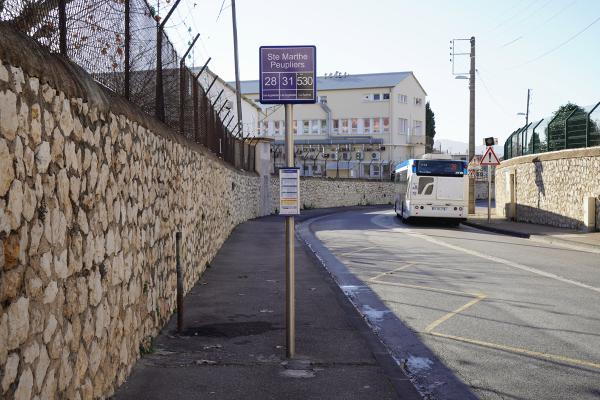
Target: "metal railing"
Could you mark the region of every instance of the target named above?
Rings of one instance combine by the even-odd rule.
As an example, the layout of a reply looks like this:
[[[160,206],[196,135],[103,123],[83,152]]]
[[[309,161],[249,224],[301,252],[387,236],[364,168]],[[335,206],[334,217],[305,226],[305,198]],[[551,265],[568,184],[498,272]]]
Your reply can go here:
[[[504,160],[519,156],[559,150],[600,146],[600,102],[591,107],[577,108],[565,114],[557,114],[553,117],[545,118],[530,123],[514,131],[504,143]]]
[[[185,64],[185,57],[179,57],[163,28],[164,21],[148,3],[144,0],[47,0],[41,1],[5,0],[0,2],[0,23],[6,23],[31,37],[54,53],[59,53],[84,69],[99,83],[138,106],[143,112],[155,116],[175,131],[193,141],[203,145],[216,155],[237,168],[253,171],[255,146],[243,136],[242,128],[236,125],[230,130],[225,122],[224,102],[212,87],[203,87],[200,82],[200,74],[195,75]]]

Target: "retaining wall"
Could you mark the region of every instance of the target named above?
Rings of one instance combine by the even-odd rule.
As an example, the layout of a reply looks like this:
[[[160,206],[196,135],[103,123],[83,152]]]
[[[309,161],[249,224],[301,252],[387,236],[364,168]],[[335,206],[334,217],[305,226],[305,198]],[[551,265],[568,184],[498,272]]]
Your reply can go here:
[[[596,197],[596,230],[600,221],[600,146],[584,149],[574,149],[517,157],[503,162],[496,170],[496,179],[497,213],[510,218],[514,212],[515,220],[575,229],[588,229],[584,224],[584,198]],[[514,210],[512,212],[510,175],[514,176]]]
[[[33,398],[89,399],[109,396],[125,380],[141,351],[150,349],[150,343],[174,311],[176,286],[175,263],[175,231],[181,231],[185,289],[190,289],[236,225],[259,214],[259,176],[232,169],[204,149],[174,134],[164,125],[138,111],[135,107],[98,86],[85,72],[0,24],[0,398],[28,399]]]
[[[347,206],[388,204],[393,205],[395,191],[393,182],[387,181],[362,180],[349,178],[345,179],[313,178],[311,177],[302,177],[300,181],[300,189],[301,205],[302,209],[340,207]],[[272,212],[277,213],[279,206],[279,177],[271,176],[271,190]]]

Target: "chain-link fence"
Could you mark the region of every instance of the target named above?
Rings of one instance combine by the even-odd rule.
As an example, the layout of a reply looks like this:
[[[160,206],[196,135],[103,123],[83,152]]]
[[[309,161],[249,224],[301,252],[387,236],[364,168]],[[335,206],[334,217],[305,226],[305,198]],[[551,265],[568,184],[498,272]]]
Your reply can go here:
[[[534,121],[516,130],[509,136],[504,145],[504,160],[523,155],[540,153],[559,150],[600,146],[600,102],[594,106],[586,107],[575,107],[572,111],[557,113],[552,117]]]
[[[155,116],[177,132],[191,140],[205,146],[218,156],[237,168],[253,171],[255,147],[241,137],[236,137],[226,127],[220,117],[222,107],[218,105],[214,93],[207,93],[199,78],[182,61],[161,25],[161,19],[150,5],[144,0],[0,0],[0,20],[13,26],[53,52],[61,54],[85,69],[97,82],[129,100],[146,113]]]

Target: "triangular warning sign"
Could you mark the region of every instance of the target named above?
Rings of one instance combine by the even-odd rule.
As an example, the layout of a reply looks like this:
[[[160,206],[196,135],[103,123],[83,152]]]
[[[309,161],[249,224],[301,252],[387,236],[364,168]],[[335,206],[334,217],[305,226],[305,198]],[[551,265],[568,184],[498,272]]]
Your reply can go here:
[[[491,165],[498,165],[501,163],[500,162],[492,147],[490,145],[481,160],[480,165],[484,166]]]

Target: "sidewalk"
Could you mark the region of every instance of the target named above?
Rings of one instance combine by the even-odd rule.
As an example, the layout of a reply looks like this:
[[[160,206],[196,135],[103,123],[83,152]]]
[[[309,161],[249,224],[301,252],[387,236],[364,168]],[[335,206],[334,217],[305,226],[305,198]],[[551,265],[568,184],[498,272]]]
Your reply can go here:
[[[296,240],[296,261],[297,359],[302,361],[293,368],[285,369],[285,288],[283,219],[279,217],[266,217],[244,223],[236,228],[200,281],[185,297],[184,334],[177,335],[175,314],[154,343],[153,352],[140,359],[128,379],[115,395],[114,399],[341,399],[420,399],[413,386],[379,343],[330,277],[307,250]],[[318,212],[306,212],[304,218]]]
[[[498,216],[493,213],[489,225],[487,222],[487,210],[485,213],[477,206],[476,214],[469,216],[468,220],[462,224],[488,231],[519,237],[526,238],[542,242],[561,245],[586,251],[600,252],[600,232],[585,232],[543,225],[528,223],[510,221]]]

